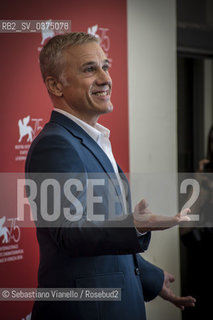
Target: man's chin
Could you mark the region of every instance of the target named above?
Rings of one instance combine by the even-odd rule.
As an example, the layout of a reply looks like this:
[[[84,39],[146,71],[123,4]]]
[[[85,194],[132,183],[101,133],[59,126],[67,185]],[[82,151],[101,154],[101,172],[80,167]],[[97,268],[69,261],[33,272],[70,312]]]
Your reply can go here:
[[[108,107],[108,111],[105,113],[109,113],[113,111],[113,105],[111,105],[109,109]]]
[[[111,104],[107,106],[104,111],[103,114],[105,114],[109,113],[113,111],[113,105]]]
[[[96,111],[98,115],[99,112],[99,115],[107,114],[112,112],[113,110],[113,105],[109,105],[104,107],[103,106],[99,106],[98,110],[96,107]]]

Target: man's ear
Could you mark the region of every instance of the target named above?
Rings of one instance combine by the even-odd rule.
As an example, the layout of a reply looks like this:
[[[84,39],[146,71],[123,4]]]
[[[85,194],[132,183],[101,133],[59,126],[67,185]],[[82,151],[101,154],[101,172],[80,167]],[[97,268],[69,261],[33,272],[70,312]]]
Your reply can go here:
[[[48,92],[54,95],[59,97],[63,95],[63,89],[62,91],[63,87],[62,85],[59,81],[58,83],[58,80],[51,76],[47,76],[45,80],[45,82]]]

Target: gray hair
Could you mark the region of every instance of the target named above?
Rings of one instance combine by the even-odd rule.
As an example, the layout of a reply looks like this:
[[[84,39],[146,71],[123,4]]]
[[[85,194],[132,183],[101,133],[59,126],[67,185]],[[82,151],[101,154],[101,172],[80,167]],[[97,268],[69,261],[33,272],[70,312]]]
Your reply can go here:
[[[42,49],[40,53],[39,59],[40,63],[40,69],[44,82],[47,76],[51,76],[59,78],[63,70],[63,59],[61,59],[63,55],[63,50],[67,48],[72,46],[84,44],[90,42],[95,42],[99,43],[100,41],[99,37],[95,36],[96,35],[89,34],[82,32],[71,32],[73,33],[68,33],[60,35],[57,35],[49,40]]]

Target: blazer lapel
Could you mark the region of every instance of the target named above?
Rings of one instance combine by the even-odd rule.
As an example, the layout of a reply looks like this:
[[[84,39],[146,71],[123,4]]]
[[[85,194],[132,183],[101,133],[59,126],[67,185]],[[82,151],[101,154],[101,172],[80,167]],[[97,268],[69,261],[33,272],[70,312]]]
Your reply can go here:
[[[81,143],[93,154],[96,159],[101,165],[106,173],[114,173],[114,170],[111,163],[109,159],[99,145],[78,125],[73,121],[59,112],[53,111],[51,117],[50,121],[52,122],[56,122],[58,123],[67,129],[72,135],[81,140]]]
[[[105,153],[99,145],[78,125],[73,121],[59,112],[53,111],[51,117],[50,121],[58,123],[67,129],[72,135],[81,140],[81,142],[84,146],[86,148],[89,150],[100,164],[110,179],[113,184],[115,189],[118,196],[120,196],[121,191],[112,165],[109,159]]]

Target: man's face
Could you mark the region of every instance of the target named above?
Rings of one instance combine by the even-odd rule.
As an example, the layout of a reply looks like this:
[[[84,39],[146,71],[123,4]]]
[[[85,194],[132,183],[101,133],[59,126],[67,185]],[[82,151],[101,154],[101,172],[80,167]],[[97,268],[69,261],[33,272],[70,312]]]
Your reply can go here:
[[[112,81],[109,74],[109,62],[107,59],[105,54],[99,44],[95,42],[88,43],[71,47],[65,50],[64,55],[65,66],[61,78],[63,86],[63,97],[66,103],[76,116],[88,122],[94,122],[102,114],[110,112],[114,109],[110,100],[111,94]]]

